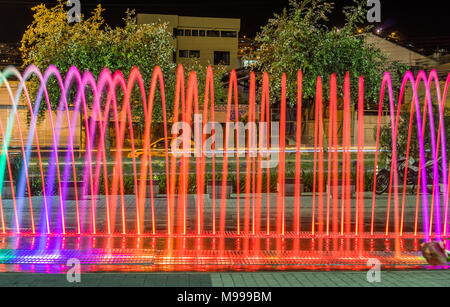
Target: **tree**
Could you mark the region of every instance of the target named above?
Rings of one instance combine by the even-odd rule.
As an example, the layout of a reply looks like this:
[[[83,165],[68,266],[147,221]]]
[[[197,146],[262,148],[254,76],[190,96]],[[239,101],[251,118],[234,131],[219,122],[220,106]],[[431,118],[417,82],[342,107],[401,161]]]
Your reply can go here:
[[[201,64],[197,58],[191,58],[184,62],[185,79],[188,80],[188,73],[195,70],[197,78],[198,86],[198,94],[199,104],[203,104],[204,100],[205,89],[207,69],[208,67]],[[227,67],[223,65],[219,64],[214,66],[213,72],[214,84],[214,98],[215,104],[219,104],[226,103],[228,96],[228,84],[222,84],[222,80],[223,76],[227,73]]]
[[[338,94],[342,95],[343,80],[347,70],[350,74],[352,100],[357,102],[359,76],[363,76],[365,81],[365,96],[368,108],[378,106],[379,91],[384,70],[390,70],[393,74],[393,79],[397,80],[406,71],[405,67],[397,63],[390,65],[380,50],[365,43],[362,35],[355,35],[358,31],[358,24],[362,22],[366,14],[364,8],[366,1],[355,1],[355,5],[344,8],[343,12],[346,18],[345,25],[341,28],[334,27],[330,29],[326,24],[328,17],[334,11],[334,5],[324,0],[306,0],[299,2],[291,0],[289,9],[284,9],[281,15],[276,14],[261,30],[255,40],[260,46],[250,57],[258,60],[257,68],[261,71],[267,71],[271,78],[271,94],[275,97],[280,93],[282,73],[286,73],[288,80],[287,97],[289,105],[295,105],[297,94],[297,72],[300,68],[303,73],[303,94],[305,110],[309,108],[314,101],[317,77],[322,76],[324,97],[328,98],[329,88],[328,80],[331,74],[336,73],[338,80]],[[272,103],[277,101],[273,98]]]
[[[198,93],[199,112],[202,114],[204,101],[207,70],[208,66],[202,65],[197,58],[190,58],[185,60],[183,66],[185,81],[185,88],[187,89],[188,85],[189,75],[192,71],[196,72]],[[216,65],[213,70],[214,88],[214,101],[215,105],[219,104],[223,104],[227,102],[227,96],[228,98],[227,89],[223,86],[227,86],[227,84],[222,85],[222,78],[224,74],[226,74],[227,70],[226,66],[222,65]],[[164,126],[161,122],[157,124],[152,126],[153,133],[159,136],[163,136]],[[210,108],[211,104],[210,100],[208,100],[208,108]],[[173,92],[176,89],[172,88],[169,89]],[[194,102],[192,102],[192,108],[194,108]],[[209,99],[211,99],[211,92],[209,95]],[[179,120],[181,120],[181,113],[179,116]],[[173,74],[177,73],[174,70]],[[207,119],[211,121],[211,118]],[[170,128],[169,131],[170,134]]]
[[[61,0],[55,7],[47,8],[43,3],[31,9],[35,12],[34,19],[23,35],[21,49],[24,65],[35,64],[42,72],[51,64],[55,64],[64,77],[70,67],[74,65],[82,72],[87,70],[97,77],[103,68],[108,68],[112,71],[121,70],[126,79],[133,66],[138,66],[143,76],[147,93],[155,65],[159,65],[164,73],[166,89],[166,102],[169,113],[173,106],[173,93],[170,89],[174,88],[176,64],[172,60],[174,48],[171,41],[172,35],[167,29],[167,24],[146,24],[138,25],[134,17],[134,11],[127,10],[123,27],[113,28],[105,24],[101,14],[103,10],[99,4],[88,19],[82,16],[80,22],[69,24],[66,18],[67,14]],[[133,118],[142,129],[145,124],[142,101],[137,86],[131,100]],[[56,81],[53,77],[48,84],[48,88],[52,109],[57,110],[61,91]],[[155,102],[153,114],[154,122],[162,122],[162,112],[161,103]],[[37,79],[32,79],[30,86],[31,92],[35,94],[40,84]],[[41,116],[46,110],[46,105],[42,103],[39,112]],[[118,95],[119,102],[122,97]]]

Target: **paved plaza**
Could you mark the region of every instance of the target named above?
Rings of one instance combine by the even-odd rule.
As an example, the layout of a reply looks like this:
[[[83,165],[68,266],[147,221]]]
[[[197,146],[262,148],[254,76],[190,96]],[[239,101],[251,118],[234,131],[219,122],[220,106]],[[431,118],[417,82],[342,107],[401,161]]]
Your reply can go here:
[[[73,287],[124,286],[131,287],[135,286],[144,287],[311,287],[315,286],[338,287],[394,287],[398,286],[409,287],[450,287],[450,271],[435,271],[417,270],[415,271],[381,271],[381,282],[371,283],[367,281],[367,271],[328,271],[314,272],[310,271],[292,272],[257,272],[235,273],[89,273],[81,274],[81,283],[69,283],[65,274],[0,273],[0,287],[32,287],[36,286],[53,287]]]
[[[381,270],[381,282],[370,283],[367,279],[367,270],[351,271],[346,269],[338,271],[323,271],[315,270],[271,272],[262,271],[254,272],[200,272],[185,273],[177,272],[169,273],[165,272],[153,273],[146,272],[136,273],[111,271],[107,272],[91,272],[81,273],[81,283],[69,283],[64,273],[54,274],[15,272],[0,273],[0,286],[27,287],[41,286],[48,287],[79,287],[116,286],[173,287],[313,287],[317,286],[336,287],[394,287],[398,286],[417,287],[423,286],[442,287],[450,287],[450,271],[444,270],[427,270],[421,266],[415,270]],[[375,215],[375,228],[384,229],[386,221],[387,205],[387,195],[377,196]],[[415,195],[406,195],[405,218],[405,231],[410,231],[414,221],[416,200]],[[157,222],[157,229],[165,229],[165,220],[166,198],[158,197],[155,201]],[[312,196],[305,193],[302,197],[302,222],[309,227],[308,223],[311,218]],[[127,195],[125,200],[127,213],[127,226],[132,229],[134,222],[134,211],[135,201],[133,196]],[[235,225],[236,198],[227,201],[227,225]],[[104,227],[104,216],[105,198],[100,196],[97,200],[97,221],[100,228]],[[66,214],[68,229],[73,228],[75,218],[74,202],[68,202],[66,208]],[[370,218],[372,200],[371,194],[367,193],[364,198],[364,212],[366,223]],[[13,206],[12,201],[5,201],[4,206],[7,220],[11,222],[13,215]],[[195,216],[195,196],[189,196],[188,207],[188,216]],[[37,216],[41,211],[42,197],[33,197],[33,203],[36,207]],[[288,217],[293,209],[293,198],[286,198],[286,208]],[[24,211],[22,227],[28,228],[28,212]],[[54,198],[53,215],[54,220],[58,215],[57,200]],[[189,218],[188,223],[189,228],[195,227],[195,218]],[[205,207],[209,209],[211,200],[205,195]],[[271,202],[276,203],[276,194],[271,194]],[[384,251],[386,247],[376,245],[379,251]],[[210,226],[211,221],[205,218],[206,227]],[[407,245],[404,250],[410,251],[414,247]],[[149,217],[145,216],[146,225],[149,225]],[[102,240],[97,241],[98,247],[102,247]],[[414,254],[414,261],[418,260],[418,255]],[[277,206],[273,206],[270,210],[275,210]],[[206,210],[208,216],[212,211]],[[242,204],[245,198],[241,195]],[[86,222],[90,214],[86,214]],[[70,245],[70,239],[65,243]],[[391,208],[392,216],[395,211]],[[147,247],[145,239],[143,245]]]
[[[87,227],[92,224],[91,207],[94,202],[96,217],[96,226],[98,231],[106,231],[106,201],[105,196],[98,196],[93,203],[90,198],[79,200],[81,224]],[[390,224],[394,226],[395,209],[394,196],[389,204],[388,194],[377,195],[373,212],[375,231],[384,232],[386,227],[387,213],[389,208]],[[418,211],[416,216],[417,205],[417,196],[406,193],[404,205],[404,232],[410,232],[414,230],[415,221],[416,217],[419,222],[419,230],[422,226],[422,210]],[[154,200],[154,207],[156,230],[167,231],[167,199],[165,194],[159,194]],[[303,193],[301,197],[300,208],[302,231],[310,231],[313,202],[312,193]],[[238,200],[235,194],[232,194],[230,199],[226,199],[225,210],[226,230],[236,231],[237,211],[237,204]],[[132,232],[136,225],[136,199],[134,195],[124,195],[126,228]],[[277,209],[277,193],[271,193],[268,198],[266,193],[261,193],[261,210],[260,214],[264,223],[267,210],[267,199],[270,199],[270,219],[271,225],[276,225]],[[197,212],[197,197],[194,193],[187,196],[186,221],[188,230],[196,230]],[[66,231],[76,230],[76,203],[72,200],[66,200],[64,210]],[[208,195],[204,195],[203,220],[205,231],[212,229],[213,201]],[[10,230],[14,231],[14,204],[12,200],[4,199],[2,203],[6,222],[6,227]],[[294,210],[294,197],[285,197],[285,218],[287,231],[292,230]],[[18,201],[22,209],[20,227],[29,231],[31,218],[28,206],[28,197]],[[370,228],[372,213],[372,193],[366,192],[363,196],[364,218],[367,229]],[[35,221],[42,221],[42,217],[44,200],[42,196],[33,196],[32,201]],[[53,205],[49,206],[50,223],[57,226],[60,211],[59,198],[55,196],[53,200]],[[115,207],[110,199],[110,207],[115,209],[115,231],[121,230],[122,217],[120,213],[120,197],[117,197]],[[151,199],[146,199],[145,205],[144,228],[146,232],[151,232]],[[239,194],[241,227],[244,223],[246,194]],[[220,214],[221,203],[220,199],[216,199],[216,223]],[[354,221],[354,209],[356,205],[356,199],[354,194],[350,201],[352,209],[351,217]],[[319,197],[315,196],[315,210],[317,218]],[[399,194],[399,215],[401,214],[402,194]],[[327,206],[326,193],[323,194],[323,205]],[[432,203],[432,196],[428,195],[429,203]],[[445,208],[441,206],[442,216]]]

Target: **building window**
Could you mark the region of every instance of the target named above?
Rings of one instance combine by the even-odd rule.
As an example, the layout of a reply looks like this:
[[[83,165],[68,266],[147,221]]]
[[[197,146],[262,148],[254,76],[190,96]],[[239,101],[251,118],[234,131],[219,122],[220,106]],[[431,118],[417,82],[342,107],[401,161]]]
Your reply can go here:
[[[198,50],[190,50],[189,53],[189,57],[192,58],[200,58],[200,51]]]
[[[226,51],[214,51],[214,65],[230,65],[230,52]]]
[[[184,34],[184,30],[182,30],[174,28],[174,35],[175,37],[179,36],[183,36]]]
[[[237,37],[237,32],[235,31],[221,31],[221,37]]]
[[[184,32],[185,36],[191,36],[191,30],[185,30],[185,34]]]
[[[188,50],[179,50],[179,58],[187,58],[188,56]]]
[[[200,36],[204,37],[205,35],[205,30],[199,30],[199,36]]]
[[[192,36],[199,36],[199,31],[197,30],[192,30]]]
[[[207,36],[210,37],[219,37],[220,35],[220,31],[212,30],[208,30],[207,32]]]

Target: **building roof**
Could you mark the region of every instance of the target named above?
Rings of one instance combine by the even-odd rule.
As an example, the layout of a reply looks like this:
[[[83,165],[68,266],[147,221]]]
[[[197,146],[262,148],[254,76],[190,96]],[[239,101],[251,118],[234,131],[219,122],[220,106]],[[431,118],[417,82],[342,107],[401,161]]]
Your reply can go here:
[[[206,17],[182,16],[177,15],[157,14],[137,14],[138,23],[149,23],[161,21],[162,22],[168,22],[171,27],[177,27],[219,29],[227,29],[240,30],[240,18],[228,18]]]
[[[378,48],[387,56],[389,60],[394,61],[408,65],[412,69],[427,69],[431,67],[435,68],[439,65],[438,61],[434,59],[421,54],[416,51],[399,44],[395,42],[374,34],[372,33],[367,33],[363,35],[366,42],[373,45]]]

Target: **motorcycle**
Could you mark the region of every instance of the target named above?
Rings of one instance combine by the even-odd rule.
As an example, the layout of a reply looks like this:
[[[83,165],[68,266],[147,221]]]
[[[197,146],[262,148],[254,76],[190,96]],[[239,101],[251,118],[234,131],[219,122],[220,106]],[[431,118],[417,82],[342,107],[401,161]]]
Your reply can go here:
[[[407,176],[406,181],[406,185],[412,185],[413,187],[410,194],[413,194],[415,189],[418,182],[419,170],[419,161],[415,161],[411,156],[407,162],[405,157],[397,159],[397,168],[398,180],[399,184],[404,184],[404,178],[406,165],[408,165]],[[391,163],[387,163],[387,167],[381,170],[377,173],[376,184],[376,194],[380,195],[384,193],[388,190],[389,186],[390,179]],[[427,184],[432,186],[434,177],[433,174],[433,168],[434,160],[430,160],[426,162],[425,166],[427,177]],[[442,174],[441,159],[440,157],[436,162],[438,165],[439,174]],[[389,160],[393,160],[391,156],[389,156]]]

